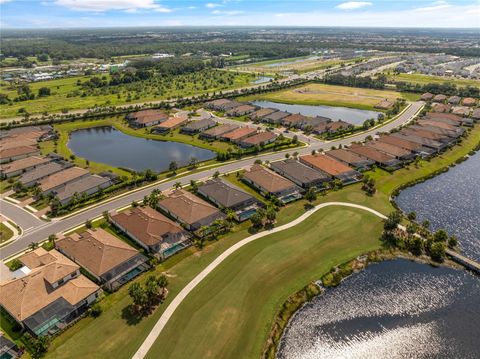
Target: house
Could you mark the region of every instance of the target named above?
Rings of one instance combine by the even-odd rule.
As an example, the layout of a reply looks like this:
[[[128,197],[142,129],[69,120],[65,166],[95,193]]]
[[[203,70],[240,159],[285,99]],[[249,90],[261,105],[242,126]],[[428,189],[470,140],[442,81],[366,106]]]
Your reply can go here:
[[[460,103],[461,99],[461,97],[457,96],[452,96],[448,98],[448,103],[451,104],[456,105]]]
[[[68,162],[58,161],[53,161],[45,164],[41,165],[26,172],[20,176],[19,181],[23,186],[29,187],[34,185],[44,178],[73,166],[74,165]]]
[[[211,109],[218,111],[226,111],[236,107],[242,106],[244,104],[228,99],[219,99],[211,101],[205,103],[205,107]]]
[[[433,97],[433,102],[442,103],[446,102],[447,96],[442,94],[439,94]]]
[[[165,133],[170,131],[187,123],[188,122],[188,118],[175,117],[171,117],[167,120],[162,122],[154,127],[152,130],[153,133]]]
[[[463,99],[463,104],[464,106],[468,106],[470,107],[475,106],[476,102],[476,99],[469,97]]]
[[[436,141],[448,143],[454,142],[452,138],[443,134],[440,134],[429,131],[426,129],[422,129],[408,127],[403,129],[402,129],[401,133],[408,135],[412,135],[421,137]]]
[[[149,207],[134,207],[124,211],[110,215],[110,221],[118,228],[138,244],[145,249],[159,257],[159,259],[164,260],[179,251],[191,245],[190,235],[185,229],[162,214],[155,210]]]
[[[37,337],[56,333],[80,317],[101,294],[101,289],[94,283],[81,274],[79,266],[56,250],[47,251],[41,247],[19,257],[20,262],[24,265],[23,276],[11,279],[0,283],[0,306],[24,328]]]
[[[313,118],[307,117],[305,121],[300,122],[298,125],[299,128],[305,131],[312,131],[316,128],[318,128],[321,126],[325,126],[325,129],[328,123],[332,121],[331,119],[326,117],[321,116],[317,116]]]
[[[470,108],[465,106],[456,106],[452,108],[452,114],[464,117],[466,117],[468,116],[470,112]]]
[[[262,132],[255,134],[244,139],[239,143],[240,146],[248,148],[248,147],[261,146],[259,147],[266,145],[275,141],[277,137],[277,135],[272,132]]]
[[[89,229],[79,234],[75,232],[65,237],[59,238],[55,243],[56,249],[83,268],[108,290],[112,291],[117,289],[124,284],[149,268],[147,263],[148,259],[136,249],[103,229],[99,228],[95,229]]]
[[[12,177],[26,172],[51,161],[51,159],[47,157],[35,156],[31,156],[21,159],[0,165],[0,173],[1,177],[6,178]]]
[[[425,117],[425,118],[429,119],[438,120],[447,120],[452,122],[453,123],[458,126],[463,125],[473,125],[473,120],[468,118],[459,116],[455,114],[445,113],[427,113]]]
[[[175,190],[164,199],[159,201],[158,205],[160,209],[184,225],[187,230],[196,231],[203,227],[212,225],[215,220],[222,220],[226,217],[222,212],[202,199],[185,190]]]
[[[169,117],[167,114],[160,110],[150,109],[151,110],[136,111],[138,112],[131,113],[126,116],[127,121],[129,121],[131,127],[138,128],[142,128],[157,125],[162,122],[167,120]]]
[[[8,137],[6,138],[2,138],[0,142],[0,151],[8,150],[8,149],[25,146],[36,147],[37,145],[37,140],[35,139],[23,138],[12,137]]]
[[[253,128],[249,127],[241,127],[236,129],[221,136],[222,139],[228,141],[235,143],[240,143],[240,142],[248,137],[253,135],[257,133],[257,130]]]
[[[313,155],[306,155],[300,157],[300,161],[306,165],[322,172],[341,181],[346,184],[356,182],[360,180],[361,176],[359,172],[348,166],[343,163],[323,154],[315,154]]]
[[[297,127],[299,128],[301,124],[306,122],[309,118],[300,114],[292,114],[280,120],[280,122],[283,126],[288,127]]]
[[[234,212],[236,220],[241,222],[251,217],[259,208],[263,206],[256,198],[246,192],[227,182],[219,179],[215,179],[207,181],[198,187],[198,193],[215,204],[217,207],[229,209]]]
[[[434,95],[428,92],[423,94],[422,95],[420,99],[423,101],[431,101],[433,99]]]
[[[357,169],[355,170],[361,171],[368,170],[375,162],[365,157],[345,149],[336,149],[334,150],[330,150],[325,153],[327,156],[331,157],[336,160],[342,162],[351,167]]]
[[[409,161],[415,158],[416,154],[409,150],[380,141],[372,141],[367,143],[367,146],[375,149],[386,154],[394,157],[399,160],[404,161]]]
[[[54,196],[60,201],[61,205],[65,205],[73,200],[76,197],[88,196],[98,192],[102,189],[106,188],[112,185],[111,179],[94,174],[90,174],[88,175],[67,183],[63,186],[53,191]]]
[[[231,124],[223,124],[209,129],[201,133],[200,136],[201,137],[208,139],[216,139],[222,136],[239,128],[239,126]]]
[[[432,155],[436,152],[433,149],[425,147],[418,143],[410,141],[408,139],[400,137],[395,137],[391,135],[384,135],[377,139],[378,142],[382,142],[390,144],[399,147],[409,150],[423,157],[427,157]]]
[[[301,198],[303,190],[293,182],[262,166],[255,164],[243,174],[242,179],[245,182],[249,184],[258,190],[264,195],[270,195],[276,197],[281,202],[285,204]]]
[[[326,130],[330,133],[334,133],[340,130],[344,130],[353,129],[354,126],[351,124],[347,122],[340,120],[336,121],[334,121],[327,123]]]
[[[262,121],[265,122],[275,124],[280,124],[282,119],[290,115],[290,113],[282,111],[277,111],[270,114],[266,115],[262,117]]]
[[[352,144],[348,150],[358,154],[367,158],[374,161],[377,165],[387,169],[398,169],[402,166],[402,162],[397,159],[393,156],[387,154],[367,145]]]
[[[477,121],[480,120],[480,108],[476,108],[478,109],[474,109],[473,114],[472,112],[471,118]]]
[[[41,190],[41,193],[45,195],[53,192],[57,191],[68,183],[86,176],[90,174],[88,170],[78,167],[72,167],[62,170],[42,179],[38,182]]]
[[[451,107],[451,105],[450,104],[438,103],[434,103],[432,107],[433,112],[438,113],[447,113],[450,111]]]
[[[398,138],[409,140],[407,141],[415,142],[423,146],[423,147],[427,147],[432,149],[438,152],[446,148],[447,146],[446,144],[433,140],[428,139],[420,136],[401,133],[402,132],[398,132],[391,135]]]
[[[193,134],[205,131],[206,130],[213,127],[217,124],[216,121],[213,120],[209,118],[205,118],[200,120],[192,121],[184,126],[179,130],[183,133],[189,134]]]
[[[22,352],[15,343],[6,338],[2,332],[0,332],[0,358],[5,359],[14,359],[19,358],[22,354]]]
[[[228,116],[243,116],[249,114],[253,112],[257,109],[257,107],[247,104],[243,104],[245,105],[241,105],[228,110],[225,114]]]
[[[461,131],[453,131],[434,126],[425,124],[422,125],[420,124],[418,125],[413,125],[409,127],[412,128],[420,130],[424,130],[435,133],[447,136],[452,138],[456,138],[460,137],[463,133],[464,129],[460,128],[456,129]]]
[[[383,110],[387,110],[391,108],[394,104],[394,103],[386,99],[381,101],[374,106],[374,108]]]
[[[31,156],[40,155],[40,150],[35,146],[29,146],[21,145],[21,146],[5,149],[0,150],[0,164],[10,162],[21,159]]]
[[[325,183],[331,181],[331,177],[322,172],[317,171],[301,163],[294,159],[287,159],[282,161],[277,161],[270,163],[270,168],[277,173],[293,182],[299,186],[305,189],[313,187],[318,189],[323,188]]]
[[[55,133],[51,125],[43,125],[41,126],[33,126],[19,127],[4,131],[3,130],[0,136],[1,139],[10,138],[17,140],[29,139],[36,142],[48,140],[55,138]]]
[[[249,116],[251,120],[262,120],[263,118],[264,117],[278,111],[277,109],[267,108],[262,108],[258,110],[251,113],[250,114]]]

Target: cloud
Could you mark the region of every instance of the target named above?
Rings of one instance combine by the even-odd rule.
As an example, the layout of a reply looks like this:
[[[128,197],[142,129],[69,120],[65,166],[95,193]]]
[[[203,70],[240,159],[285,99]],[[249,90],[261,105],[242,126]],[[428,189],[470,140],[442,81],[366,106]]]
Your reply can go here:
[[[219,15],[230,15],[228,16],[243,14],[244,12],[245,11],[235,10],[229,10],[231,11],[225,10],[214,10],[213,12],[212,10],[212,14]]]
[[[223,6],[222,4],[216,3],[207,3],[204,5],[208,8],[212,9],[218,7]]]
[[[134,12],[138,10],[147,9],[163,12],[170,12],[171,10],[158,4],[153,0],[55,0],[54,4],[74,10],[81,11],[103,12],[113,10],[122,10],[130,12]]]
[[[12,0],[0,0],[0,4],[7,3],[5,2],[9,2]]]
[[[412,10],[414,11],[417,12],[430,12],[444,9],[449,8],[452,6],[445,1],[437,1],[430,4],[432,5],[429,6],[416,8]]]
[[[372,4],[372,2],[367,2],[359,1],[361,2],[354,1],[350,1],[352,2],[345,2],[340,4],[335,7],[342,10],[353,10],[365,7],[371,6]]]

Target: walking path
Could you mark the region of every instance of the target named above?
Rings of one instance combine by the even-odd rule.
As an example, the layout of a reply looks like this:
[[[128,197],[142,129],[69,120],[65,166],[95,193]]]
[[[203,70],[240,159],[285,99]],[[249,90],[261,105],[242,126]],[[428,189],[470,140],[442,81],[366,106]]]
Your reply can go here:
[[[328,206],[341,206],[361,209],[371,213],[383,219],[388,218],[381,213],[368,207],[350,203],[342,202],[327,202],[318,205],[311,210],[305,213],[293,221],[281,226],[255,234],[236,243],[221,254],[181,290],[179,294],[175,297],[166,309],[140,347],[134,355],[132,359],[143,359],[147,354],[150,349],[175,311],[191,291],[211,272],[223,262],[229,256],[244,246],[258,239],[290,228],[300,223],[309,217],[317,211]]]

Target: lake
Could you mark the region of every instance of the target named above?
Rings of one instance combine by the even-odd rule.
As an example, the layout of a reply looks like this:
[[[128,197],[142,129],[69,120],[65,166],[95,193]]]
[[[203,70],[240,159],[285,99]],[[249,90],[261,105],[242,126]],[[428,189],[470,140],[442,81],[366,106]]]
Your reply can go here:
[[[405,260],[399,259],[374,264],[344,280],[338,288],[328,289],[324,294],[316,297],[295,314],[285,332],[281,342],[278,355],[278,359],[357,358],[373,359],[428,358],[480,358],[479,340],[480,336],[480,278],[468,272],[444,267],[438,268]]]
[[[273,67],[284,66],[293,64],[298,63],[309,61],[319,59],[319,57],[317,56],[311,56],[309,57],[296,59],[294,60],[281,61],[264,65],[264,67],[269,67],[269,68]]]
[[[420,223],[427,218],[431,222],[431,230],[445,229],[450,234],[454,234],[458,237],[461,249],[470,258],[480,261],[480,151],[467,160],[449,169],[449,171],[412,187],[402,190],[396,200],[400,208],[407,213],[414,210],[417,214],[417,219]]]
[[[259,76],[261,77],[257,77],[255,80],[251,81],[251,84],[258,84],[267,83],[273,80],[273,78],[271,77],[263,76]]]
[[[169,165],[172,161],[176,161],[179,166],[187,165],[190,159],[194,157],[199,161],[203,161],[215,158],[216,154],[215,152],[182,143],[152,140],[128,135],[111,127],[97,127],[95,128],[78,130],[71,133],[68,146],[75,155],[89,160],[95,162],[107,164],[116,167],[126,168],[138,171],[142,171],[149,169],[158,172],[168,170]]]
[[[330,118],[333,120],[342,120],[355,125],[362,125],[366,119],[377,119],[380,112],[341,107],[326,106],[302,105],[285,104],[269,101],[259,100],[251,102],[252,104],[263,108],[265,107],[274,108],[283,111],[289,112],[294,114],[299,113],[305,116],[312,116],[310,117],[321,116]]]

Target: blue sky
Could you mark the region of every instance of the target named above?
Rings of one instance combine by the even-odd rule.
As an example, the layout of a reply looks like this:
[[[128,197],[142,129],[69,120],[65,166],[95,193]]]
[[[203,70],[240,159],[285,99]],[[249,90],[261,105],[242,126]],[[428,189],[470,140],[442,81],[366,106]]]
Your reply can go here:
[[[238,25],[259,26],[341,26],[398,27],[473,27],[480,28],[480,0],[421,0],[413,1],[407,0],[377,1],[373,0],[357,1],[291,0],[260,0],[256,1],[246,0],[182,0],[178,1],[154,0],[0,0],[0,28],[92,27],[137,26],[232,26]]]

